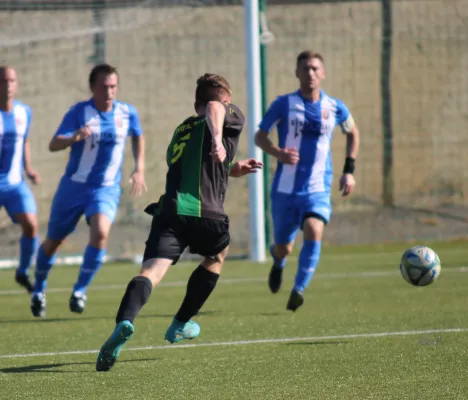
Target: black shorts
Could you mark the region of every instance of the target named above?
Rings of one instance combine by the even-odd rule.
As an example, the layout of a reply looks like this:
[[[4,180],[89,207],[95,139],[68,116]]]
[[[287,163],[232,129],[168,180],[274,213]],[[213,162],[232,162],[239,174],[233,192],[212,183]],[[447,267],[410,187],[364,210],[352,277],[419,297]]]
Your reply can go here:
[[[173,260],[173,265],[177,262],[184,250],[188,247],[191,253],[200,255],[206,257],[213,258],[223,251],[230,244],[229,223],[228,219],[222,220],[176,215],[168,216],[158,215],[153,217],[151,228],[146,244],[143,261],[153,258],[163,258]]]

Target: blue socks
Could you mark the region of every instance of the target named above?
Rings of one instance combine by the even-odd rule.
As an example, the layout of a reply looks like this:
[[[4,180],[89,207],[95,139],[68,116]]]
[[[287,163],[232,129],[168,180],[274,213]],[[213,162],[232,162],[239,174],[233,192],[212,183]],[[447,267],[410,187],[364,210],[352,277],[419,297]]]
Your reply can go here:
[[[85,295],[87,288],[92,281],[95,275],[102,265],[104,257],[106,253],[106,249],[99,249],[88,245],[85,251],[84,256],[83,263],[80,268],[80,272],[76,283],[73,289],[73,293],[78,292]]]
[[[306,289],[310,282],[313,276],[320,257],[321,249],[321,241],[316,241],[304,240],[302,249],[299,256],[299,260],[298,269],[295,280],[295,284],[293,289],[302,293]]]
[[[273,259],[275,268],[285,269],[287,259],[286,258],[280,259],[276,258],[273,252],[274,246],[276,245],[272,244],[270,247],[270,253]]]
[[[36,251],[38,242],[38,237],[30,238],[24,236],[20,237],[20,254],[19,265],[16,271],[16,275],[28,275],[30,267],[31,267],[34,255]]]
[[[40,246],[38,251],[36,263],[35,276],[35,283],[33,293],[44,293],[47,285],[47,278],[50,271],[55,261],[55,255],[48,257],[44,252],[42,246]]]
[[[88,245],[85,251],[83,263],[80,269],[78,280],[74,287],[73,291],[85,294],[87,287],[91,282],[95,275],[102,265],[103,259],[106,253],[106,249],[98,249]],[[54,264],[56,256],[55,255],[48,257],[44,252],[42,246],[38,250],[35,273],[35,283],[33,293],[44,293],[47,286],[47,277]]]

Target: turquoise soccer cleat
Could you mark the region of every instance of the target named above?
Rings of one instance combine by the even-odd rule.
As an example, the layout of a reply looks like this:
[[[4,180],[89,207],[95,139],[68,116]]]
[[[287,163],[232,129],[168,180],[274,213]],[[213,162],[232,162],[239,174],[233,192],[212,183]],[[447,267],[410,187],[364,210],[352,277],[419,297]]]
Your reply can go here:
[[[195,322],[191,320],[185,323],[181,322],[174,318],[165,335],[165,340],[170,343],[175,343],[185,339],[189,339],[190,340],[196,338],[200,333],[200,326]]]
[[[134,326],[130,321],[126,320],[118,323],[113,333],[104,344],[101,348],[96,363],[96,371],[108,371],[112,368],[116,361],[123,346],[134,333]]]

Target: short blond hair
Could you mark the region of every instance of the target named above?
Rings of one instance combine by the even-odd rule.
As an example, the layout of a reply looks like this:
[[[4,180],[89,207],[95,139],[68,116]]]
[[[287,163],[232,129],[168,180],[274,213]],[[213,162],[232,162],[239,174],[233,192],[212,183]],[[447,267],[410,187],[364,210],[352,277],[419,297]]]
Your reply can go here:
[[[302,51],[297,57],[296,67],[297,66],[298,67],[301,61],[305,60],[316,59],[320,60],[322,63],[323,65],[324,63],[324,61],[323,56],[319,53],[312,51],[308,50],[304,50],[306,51]]]

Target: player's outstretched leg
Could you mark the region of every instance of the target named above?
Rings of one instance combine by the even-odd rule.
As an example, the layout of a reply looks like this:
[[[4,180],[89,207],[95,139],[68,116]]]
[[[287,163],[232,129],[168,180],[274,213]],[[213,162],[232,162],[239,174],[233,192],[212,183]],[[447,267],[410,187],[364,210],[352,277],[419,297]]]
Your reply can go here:
[[[299,257],[298,269],[295,280],[294,286],[287,304],[287,310],[296,311],[304,302],[303,293],[309,284],[315,271],[320,257],[321,247],[321,241],[304,240],[304,242]]]
[[[151,294],[153,286],[151,280],[144,276],[139,275],[133,278],[129,283],[120,305],[116,318],[116,326],[113,332],[101,348],[96,364],[96,371],[107,371],[111,369],[118,357],[123,346],[130,338],[134,332],[134,328],[133,324],[136,317],[140,311],[147,302]]]
[[[88,287],[91,283],[94,277],[102,265],[104,257],[106,253],[106,249],[97,248],[93,246],[88,245],[85,251],[82,266],[81,264],[79,275],[77,281],[74,286],[69,302],[70,311],[77,313],[82,313],[85,308],[87,298],[86,293]]]
[[[175,343],[185,339],[193,339],[200,335],[200,328],[198,324],[190,319],[197,314],[213,291],[217,283],[221,266],[217,267],[219,263],[207,259],[195,269],[188,281],[186,294],[178,312],[175,316],[165,335],[165,340],[170,343]]]
[[[39,248],[36,261],[35,278],[35,282],[32,295],[31,296],[31,310],[34,317],[44,317],[46,312],[46,304],[45,291],[47,284],[47,277],[54,264],[55,258],[55,254],[49,255],[50,251],[48,238]],[[43,248],[46,247],[46,250]]]
[[[101,348],[97,359],[96,366],[96,371],[109,371],[115,363],[123,346],[130,338],[134,332],[133,322],[143,307],[149,300],[152,290],[162,279],[173,261],[168,259],[157,259],[153,258],[144,261],[141,273],[130,281],[121,302],[116,318],[116,327],[111,335]]]

